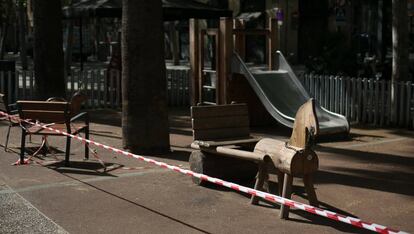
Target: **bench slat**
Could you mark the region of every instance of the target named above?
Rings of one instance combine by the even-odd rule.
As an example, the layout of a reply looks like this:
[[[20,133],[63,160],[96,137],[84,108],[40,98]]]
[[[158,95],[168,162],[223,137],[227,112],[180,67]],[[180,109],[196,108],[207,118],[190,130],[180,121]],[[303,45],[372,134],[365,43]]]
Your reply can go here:
[[[246,115],[242,115],[238,116],[228,116],[220,117],[198,118],[193,118],[192,121],[192,126],[194,130],[209,129],[226,128],[247,127],[249,126],[249,117]]]
[[[235,138],[244,138],[242,137],[248,138],[250,135],[249,127],[242,127],[238,128],[229,128],[213,129],[193,130],[194,141],[195,140],[212,140],[216,139]]]
[[[230,104],[232,105],[212,106],[192,106],[191,109],[191,114],[192,118],[201,118],[216,117],[229,116],[233,116],[248,115],[248,110],[247,105],[243,104]]]
[[[35,101],[17,101],[18,106],[23,110],[35,110],[54,111],[63,111],[68,110],[68,107],[69,103],[67,102],[55,102]]]
[[[21,113],[21,118],[26,119],[38,120],[39,121],[44,123],[59,122],[65,122],[66,118],[66,116],[65,112],[61,111],[46,111],[28,110],[22,110]]]

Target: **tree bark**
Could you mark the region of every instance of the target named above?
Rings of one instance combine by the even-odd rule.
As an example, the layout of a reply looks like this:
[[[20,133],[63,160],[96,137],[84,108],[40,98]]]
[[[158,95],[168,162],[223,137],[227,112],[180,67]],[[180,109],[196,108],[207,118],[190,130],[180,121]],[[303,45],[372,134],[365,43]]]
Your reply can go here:
[[[51,0],[33,0],[34,34],[34,55],[35,89],[37,98],[44,99],[51,97],[66,97],[65,91],[63,53],[62,18],[61,1]]]
[[[6,40],[8,33],[10,23],[10,19],[12,7],[13,6],[12,1],[6,1],[0,5],[2,7],[4,7],[5,8],[1,10],[0,13],[4,14],[4,16],[0,18],[3,18],[1,22],[0,21],[1,26],[0,35],[0,58],[1,60],[4,59],[5,52],[5,48]]]
[[[2,28],[1,27],[0,44],[0,60],[2,60],[4,59],[5,49],[5,43],[7,36],[8,29],[9,25],[8,21],[4,22]]]
[[[73,23],[73,19],[71,19],[67,21],[67,27],[66,32],[67,30],[66,41],[65,45],[66,44],[64,56],[64,71],[65,77],[70,73],[72,60],[73,37],[73,31],[74,27]],[[73,0],[70,0],[68,4],[69,8],[72,14],[73,9],[71,8],[73,4]]]
[[[72,57],[73,39],[73,20],[69,20],[67,27],[67,36],[66,41],[65,56],[64,63],[65,71],[65,75],[69,74],[71,67],[72,61]]]
[[[162,15],[162,9],[161,0],[154,0],[150,1],[142,0],[123,0],[122,33],[122,121],[123,147],[130,150],[135,153],[144,154],[158,154],[167,152],[170,146],[169,141],[168,114],[166,98],[166,87],[163,34]]]
[[[409,80],[409,56],[408,51],[409,47],[408,34],[408,19],[407,4],[407,0],[392,0],[392,74],[391,79],[393,82]],[[398,103],[396,99],[396,86],[394,83],[391,87],[391,123],[397,123],[396,115],[398,107]]]
[[[18,13],[19,33],[20,49],[20,53],[21,65],[23,70],[27,70],[28,66],[26,48],[27,50],[26,43],[26,10],[24,6],[24,2],[22,1],[18,1]]]
[[[408,35],[408,19],[407,4],[407,0],[392,0],[392,13],[393,17],[392,24],[392,49],[393,53],[392,68],[392,81],[405,81],[409,79],[408,73],[409,57],[408,50],[409,46]]]

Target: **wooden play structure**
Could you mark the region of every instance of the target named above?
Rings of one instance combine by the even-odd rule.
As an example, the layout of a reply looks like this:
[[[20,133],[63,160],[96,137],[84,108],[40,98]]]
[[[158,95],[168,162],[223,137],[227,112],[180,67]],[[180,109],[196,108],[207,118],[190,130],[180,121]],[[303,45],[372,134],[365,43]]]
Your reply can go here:
[[[268,138],[260,139],[249,136],[249,121],[247,108],[246,104],[236,104],[201,106],[192,106],[191,111],[194,141],[191,146],[195,149],[190,156],[190,167],[193,171],[221,178],[236,177],[241,177],[252,174],[252,162],[257,173],[255,185],[255,189],[269,192],[269,173],[277,174],[279,195],[290,199],[293,177],[302,177],[310,205],[318,206],[318,201],[311,178],[318,168],[318,157],[312,149],[312,142],[319,132],[319,124],[316,116],[314,99],[310,99],[297,112],[291,137],[288,142]],[[282,204],[279,218],[288,218],[289,208]],[[254,196],[250,199],[252,204],[257,204],[260,200]],[[193,179],[195,183],[201,184],[204,182],[197,179]]]
[[[244,59],[245,55],[246,35],[263,35],[266,39],[266,60],[269,70],[275,69],[275,54],[277,49],[278,39],[278,29],[277,20],[273,18],[267,18],[267,28],[263,29],[246,29],[244,20],[222,17],[220,19],[218,28],[213,28],[201,29],[200,20],[196,19],[190,19],[190,61],[192,81],[191,84],[191,97],[192,105],[205,102],[203,95],[206,88],[211,89],[215,89],[215,100],[212,104],[227,104],[237,99],[229,91],[229,86],[232,79],[231,64],[231,60],[234,50]],[[204,65],[205,63],[205,44],[207,36],[213,37],[215,48],[213,49],[214,57],[210,69],[205,69]],[[216,79],[213,85],[205,85],[206,78],[208,74],[212,74]]]
[[[312,97],[305,89],[288,62],[281,52],[277,51],[278,37],[278,27],[276,19],[268,18],[265,29],[246,29],[244,21],[240,19],[220,18],[219,25],[217,29],[200,29],[199,21],[192,19],[190,23],[190,60],[192,71],[192,105],[204,104],[223,105],[234,101],[238,103],[246,103],[250,114],[250,124],[255,126],[272,124],[276,122],[293,129],[295,115],[301,106]],[[338,135],[347,136],[350,129],[349,123],[344,116],[326,110],[316,102],[315,108],[320,120],[320,135]],[[248,63],[245,58],[246,40],[247,35],[261,35],[266,37],[266,65]],[[205,56],[205,49],[206,43],[209,47],[209,56]],[[207,57],[212,57],[211,61],[205,61]]]

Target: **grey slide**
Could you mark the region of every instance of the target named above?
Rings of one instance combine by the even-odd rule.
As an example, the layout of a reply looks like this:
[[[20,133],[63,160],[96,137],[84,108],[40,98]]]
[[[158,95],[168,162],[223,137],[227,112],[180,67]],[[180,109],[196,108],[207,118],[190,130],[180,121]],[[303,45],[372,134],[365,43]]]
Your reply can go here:
[[[232,72],[243,74],[266,109],[277,121],[286,126],[292,128],[296,113],[300,106],[310,99],[310,96],[301,83],[280,51],[276,51],[277,61],[279,66],[278,70],[269,71],[257,68],[248,68],[238,54],[234,52],[232,59]],[[319,121],[320,135],[343,134],[348,134],[350,129],[347,119],[342,115],[331,112],[320,106],[316,99],[316,113]]]

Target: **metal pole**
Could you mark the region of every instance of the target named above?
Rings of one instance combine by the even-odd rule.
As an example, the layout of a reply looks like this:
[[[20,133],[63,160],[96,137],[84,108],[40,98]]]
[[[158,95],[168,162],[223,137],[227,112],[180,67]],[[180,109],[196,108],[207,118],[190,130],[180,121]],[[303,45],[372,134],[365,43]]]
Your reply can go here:
[[[79,39],[80,55],[80,68],[82,72],[83,70],[83,40],[82,25],[83,21],[82,23],[82,18],[80,18],[79,33]]]

